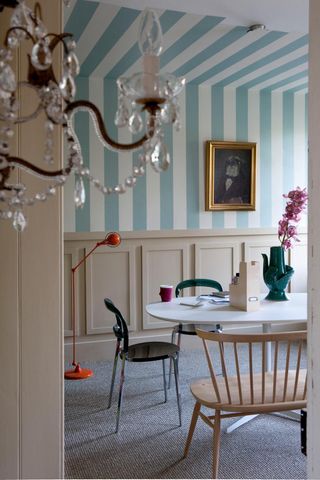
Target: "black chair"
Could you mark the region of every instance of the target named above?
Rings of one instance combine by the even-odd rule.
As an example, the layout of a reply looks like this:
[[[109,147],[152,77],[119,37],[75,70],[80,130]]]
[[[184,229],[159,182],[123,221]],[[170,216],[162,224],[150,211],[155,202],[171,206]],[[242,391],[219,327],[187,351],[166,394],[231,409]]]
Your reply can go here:
[[[115,314],[117,323],[113,326],[113,330],[117,339],[113,368],[108,407],[109,409],[111,405],[117,367],[118,357],[122,360],[120,378],[119,392],[116,423],[116,433],[118,432],[119,426],[123,393],[123,389],[125,377],[125,362],[145,362],[162,360],[163,372],[164,394],[165,399],[164,402],[167,402],[167,391],[165,369],[165,360],[168,359],[172,360],[174,368],[177,403],[178,404],[179,426],[181,426],[181,413],[180,398],[178,378],[178,361],[179,347],[173,343],[165,342],[146,342],[129,345],[129,337],[127,325],[120,311],[118,310],[110,299],[107,298],[103,299],[108,310]]]
[[[222,331],[222,327],[218,323],[213,329],[212,326],[196,324],[179,324],[175,326],[172,332],[172,343],[175,343],[177,334],[177,344],[180,348],[181,339],[181,335],[196,335],[196,328],[204,330],[208,330],[214,332]],[[181,296],[182,289],[193,287],[207,287],[221,292],[223,289],[220,283],[214,280],[200,278],[202,279],[192,279],[184,280],[178,283],[175,289],[175,296],[177,297]],[[169,374],[168,388],[170,388],[171,382],[172,365],[172,361],[170,361]]]

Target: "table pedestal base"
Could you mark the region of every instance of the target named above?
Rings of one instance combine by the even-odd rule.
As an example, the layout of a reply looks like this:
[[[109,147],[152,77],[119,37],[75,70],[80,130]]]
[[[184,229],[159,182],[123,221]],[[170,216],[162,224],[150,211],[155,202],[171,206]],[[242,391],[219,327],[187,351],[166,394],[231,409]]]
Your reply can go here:
[[[281,412],[275,412],[272,414],[277,415],[278,415],[291,420],[300,422],[301,416],[301,414],[297,411],[285,411]]]
[[[227,433],[231,433],[232,432],[236,429],[258,416],[258,414],[254,415],[250,415],[242,417],[227,428]],[[299,412],[295,411],[286,411],[282,412],[272,412],[272,415],[278,415],[291,420],[300,422],[300,420],[301,416]]]
[[[244,424],[252,420],[259,415],[257,414],[255,415],[249,415],[242,417],[227,428],[227,433],[230,433]]]

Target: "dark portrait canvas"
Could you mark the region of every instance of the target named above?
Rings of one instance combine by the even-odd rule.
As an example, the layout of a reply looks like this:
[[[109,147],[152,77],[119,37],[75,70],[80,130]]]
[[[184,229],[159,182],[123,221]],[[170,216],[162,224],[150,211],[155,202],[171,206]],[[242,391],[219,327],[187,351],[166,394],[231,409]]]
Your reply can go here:
[[[251,150],[245,150],[217,149],[215,156],[215,167],[214,190],[214,203],[250,203],[250,198],[251,165]],[[228,170],[232,169],[231,163],[233,162],[238,171],[236,175],[228,175]]]

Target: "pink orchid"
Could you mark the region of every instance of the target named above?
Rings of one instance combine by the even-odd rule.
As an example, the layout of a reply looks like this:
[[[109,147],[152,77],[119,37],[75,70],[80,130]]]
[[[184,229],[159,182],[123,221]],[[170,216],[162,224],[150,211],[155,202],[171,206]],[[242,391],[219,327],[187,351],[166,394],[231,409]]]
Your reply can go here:
[[[295,190],[291,190],[288,194],[283,194],[283,197],[288,199],[282,219],[278,223],[278,237],[280,241],[282,247],[286,250],[291,248],[294,246],[294,242],[299,242],[297,229],[296,225],[292,225],[291,221],[292,222],[297,223],[301,220],[301,213],[306,209],[308,198],[308,194],[306,188],[302,189],[298,186]]]

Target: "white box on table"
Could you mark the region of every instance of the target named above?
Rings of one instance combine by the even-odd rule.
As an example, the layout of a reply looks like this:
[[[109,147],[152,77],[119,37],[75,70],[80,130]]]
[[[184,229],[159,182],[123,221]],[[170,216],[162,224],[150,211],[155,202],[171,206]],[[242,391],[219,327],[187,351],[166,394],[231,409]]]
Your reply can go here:
[[[257,311],[260,307],[260,266],[258,261],[251,261],[249,262],[240,262],[238,284],[229,284],[230,300],[230,305],[246,311]]]

